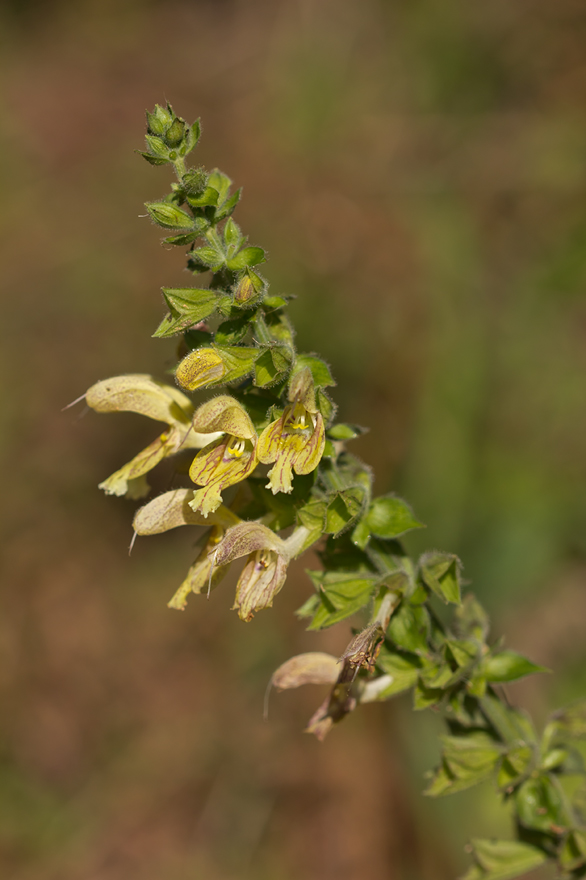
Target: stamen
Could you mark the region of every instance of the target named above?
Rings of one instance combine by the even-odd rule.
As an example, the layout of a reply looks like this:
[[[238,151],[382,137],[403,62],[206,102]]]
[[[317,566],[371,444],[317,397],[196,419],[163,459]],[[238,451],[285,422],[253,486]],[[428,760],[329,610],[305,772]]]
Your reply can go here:
[[[226,456],[229,458],[240,458],[244,453],[246,444],[244,439],[236,437],[232,437],[226,448]]]

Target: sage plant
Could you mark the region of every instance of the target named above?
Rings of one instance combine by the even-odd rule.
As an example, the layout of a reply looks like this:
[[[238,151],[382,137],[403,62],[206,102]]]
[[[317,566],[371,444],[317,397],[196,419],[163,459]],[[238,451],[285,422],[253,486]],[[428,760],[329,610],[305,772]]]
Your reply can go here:
[[[250,245],[232,216],[242,195],[225,173],[185,164],[200,137],[200,122],[189,125],[171,109],[157,105],[147,116],[145,159],[153,166],[171,166],[176,177],[167,196],[145,205],[152,221],[166,232],[164,244],[186,249],[187,267],[197,286],[162,289],[167,310],[153,336],[179,340],[174,386],[143,374],[119,376],[96,383],[85,395],[88,405],[99,412],[134,411],[166,425],[163,434],[100,485],[108,493],[136,499],[148,495],[147,474],[164,458],[191,453],[188,483],[149,500],[134,516],[134,533],[146,536],[187,525],[202,530],[198,554],[167,605],[182,610],[191,596],[215,590],[235,560],[244,559],[232,607],[245,622],[271,606],[286,583],[288,563],[315,545],[322,568],[307,572],[314,590],[296,614],[316,632],[352,618],[359,623],[340,659],[320,651],[293,657],[274,672],[270,683],[279,690],[315,683],[331,686],[306,728],[319,739],[364,703],[388,700],[409,689],[415,711],[432,708],[442,713],[446,726],[439,766],[430,776],[426,795],[443,798],[491,778],[499,795],[513,806],[514,840],[472,840],[472,863],[465,880],[492,880],[516,876],[554,859],[563,877],[586,877],[586,789],[579,740],[586,740],[586,699],[553,714],[539,733],[526,713],[510,706],[500,686],[542,669],[519,654],[489,641],[489,618],[472,594],[461,595],[461,561],[452,553],[433,550],[412,560],[401,545],[401,536],[422,526],[407,502],[393,494],[372,496],[373,472],[347,448],[363,429],[336,420],[336,406],[328,390],[336,386],[328,365],[316,355],[299,350],[284,297],[272,295],[258,267],[266,260],[264,249]],[[211,391],[209,399],[195,409],[189,395],[200,388]],[[437,614],[442,603],[451,613]]]

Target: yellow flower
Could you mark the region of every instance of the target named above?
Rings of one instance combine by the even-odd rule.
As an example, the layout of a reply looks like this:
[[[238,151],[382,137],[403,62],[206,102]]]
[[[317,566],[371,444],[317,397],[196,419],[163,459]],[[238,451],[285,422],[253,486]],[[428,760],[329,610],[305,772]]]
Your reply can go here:
[[[192,463],[189,474],[193,482],[204,487],[196,491],[191,505],[193,510],[201,512],[206,517],[218,508],[222,501],[221,493],[223,489],[245,479],[254,469],[257,463],[256,454],[257,436],[250,418],[242,406],[233,398],[228,395],[222,395],[203,404],[196,412],[193,418],[193,426],[197,432],[224,432],[223,436],[209,444],[198,453]]]
[[[320,412],[311,413],[302,402],[296,402],[287,406],[280,417],[267,426],[259,438],[257,454],[259,461],[266,464],[275,463],[268,474],[270,479],[267,487],[275,494],[279,492],[290,493],[292,489],[292,472],[299,474],[308,474],[316,468],[323,454],[325,443],[325,430],[322,416]]]
[[[285,584],[288,562],[304,550],[310,533],[305,527],[298,527],[285,541],[269,528],[258,522],[241,522],[229,528],[213,554],[214,565],[224,566],[239,558],[247,556],[247,561],[238,581],[233,609],[237,610],[240,618],[245,621],[250,621],[256,611],[272,606],[274,597]]]
[[[201,448],[209,439],[209,435],[204,436],[194,431],[191,422],[193,407],[189,399],[178,389],[156,381],[147,375],[136,374],[115,377],[95,383],[85,394],[87,405],[99,412],[113,412],[126,411],[139,413],[157,421],[163,421],[169,428],[129,462],[99,485],[107,494],[126,495],[131,498],[140,498],[148,493],[149,486],[145,475],[163,459],[175,453],[181,448]]]

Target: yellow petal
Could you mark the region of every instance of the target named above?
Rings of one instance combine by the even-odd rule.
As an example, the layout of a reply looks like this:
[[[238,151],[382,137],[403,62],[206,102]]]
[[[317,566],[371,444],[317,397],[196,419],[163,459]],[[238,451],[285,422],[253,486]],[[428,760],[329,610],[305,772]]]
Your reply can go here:
[[[249,439],[257,436],[251,420],[246,411],[238,401],[229,395],[221,395],[208,401],[198,408],[193,417],[193,426],[195,430],[202,433],[209,432],[225,432],[240,438]]]
[[[147,481],[143,479],[139,482],[136,478],[141,478],[152,469],[166,456],[166,435],[162,435],[141,452],[133,459],[113,474],[99,485],[106,493],[121,496],[127,494],[133,498],[141,497],[148,493],[149,487]]]
[[[176,489],[162,494],[138,510],[134,518],[133,525],[135,532],[140,535],[154,535],[183,525],[210,525],[208,521],[199,513],[194,512],[188,503],[193,500],[194,492],[190,489]],[[240,522],[239,518],[223,505],[214,514],[210,519],[214,523],[227,528]]]
[[[291,658],[279,667],[272,675],[271,684],[280,690],[296,688],[305,684],[332,684],[336,682],[341,669],[337,658],[329,654],[321,652],[309,652]]]
[[[193,407],[189,399],[179,390],[154,380],[149,375],[133,374],[103,380],[93,385],[86,393],[86,403],[93,409],[99,412],[115,412],[126,411],[139,413],[153,419],[171,424],[185,424],[190,421],[193,411]]]
[[[222,379],[225,374],[226,370],[222,357],[212,348],[202,348],[189,353],[179,364],[176,371],[176,378],[179,384],[186,389],[191,391]]]
[[[257,456],[260,462],[267,464],[273,463],[276,459],[279,453],[280,445],[284,422],[286,415],[287,409],[280,417],[269,424],[260,435],[257,447]]]
[[[286,580],[287,568],[287,561],[273,551],[257,551],[249,557],[239,579],[233,609],[238,610],[238,614],[241,619],[247,622],[251,620],[255,612],[272,606],[274,597],[282,588]]]
[[[296,455],[293,461],[293,465],[294,469],[297,474],[306,474],[312,472],[317,466],[322,458],[325,446],[325,431],[322,414],[318,412],[314,417],[316,421],[313,432],[303,447]]]

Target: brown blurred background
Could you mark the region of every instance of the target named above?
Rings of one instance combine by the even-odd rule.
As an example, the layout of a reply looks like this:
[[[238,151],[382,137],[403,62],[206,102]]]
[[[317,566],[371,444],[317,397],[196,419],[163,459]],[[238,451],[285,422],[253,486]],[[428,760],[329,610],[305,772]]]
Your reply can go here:
[[[438,803],[422,799],[423,772],[437,761],[439,722],[431,715],[413,715],[407,699],[355,713],[322,746],[300,731],[323,695],[314,689],[273,697],[269,724],[261,719],[264,687],[274,667],[300,650],[338,650],[347,640],[348,626],[308,635],[291,614],[312,589],[299,564],[273,609],[245,627],[230,610],[230,583],[178,614],[165,606],[192,559],[193,535],[183,531],[139,542],[127,558],[133,504],[101,495],[95,485],[155,437],[156,427],[135,416],[77,418],[81,410],[59,411],[98,379],[128,371],[165,375],[174,344],[149,338],[163,311],[158,288],[187,283],[181,252],[162,249],[141,204],[166,192],[167,171],[150,167],[132,152],[143,145],[144,110],[168,98],[186,119],[202,115],[204,132],[197,161],[224,169],[246,192],[236,216],[254,243],[268,247],[273,291],[298,294],[292,308],[301,347],[322,352],[333,366],[342,418],[372,426],[355,450],[377,468],[377,489],[407,496],[429,529],[409,542],[413,551],[436,546],[461,554],[467,576],[492,613],[495,633],[557,671],[510,692],[542,720],[551,707],[586,692],[586,374],[586,123],[586,7],[583,0],[149,0],[5,0],[0,8],[0,147],[2,283],[1,369],[3,588],[1,623],[0,876],[12,880],[450,880],[467,864],[461,849],[469,836],[509,835],[507,814],[487,786]]]

